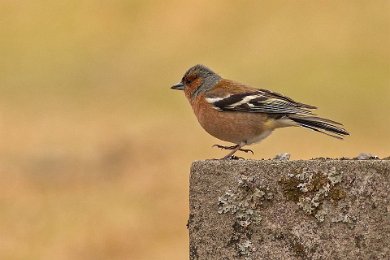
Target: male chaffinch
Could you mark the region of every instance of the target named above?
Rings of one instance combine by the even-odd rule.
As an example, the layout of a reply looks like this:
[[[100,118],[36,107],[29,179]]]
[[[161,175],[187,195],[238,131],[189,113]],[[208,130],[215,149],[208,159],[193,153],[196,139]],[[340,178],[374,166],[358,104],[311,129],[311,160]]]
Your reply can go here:
[[[170,88],[180,90],[184,90],[185,95],[189,101],[198,120],[202,127],[211,135],[221,140],[236,144],[232,146],[226,146],[216,145],[218,148],[233,150],[222,159],[233,158],[233,154],[239,150],[247,152],[252,150],[242,149],[245,145],[250,145],[259,142],[270,134],[274,129],[283,127],[294,126],[300,126],[341,139],[345,135],[350,135],[339,123],[331,120],[318,117],[313,114],[311,110],[317,107],[294,101],[290,98],[269,90],[252,88],[252,87],[230,80],[224,79],[204,65],[195,65],[189,69],[184,75],[181,81]]]

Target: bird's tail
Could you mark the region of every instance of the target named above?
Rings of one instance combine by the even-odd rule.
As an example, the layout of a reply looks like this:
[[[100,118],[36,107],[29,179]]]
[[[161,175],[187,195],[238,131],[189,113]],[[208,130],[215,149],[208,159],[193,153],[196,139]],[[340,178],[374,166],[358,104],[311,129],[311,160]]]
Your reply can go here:
[[[350,134],[342,127],[342,124],[331,120],[318,117],[314,116],[294,115],[289,115],[288,118],[295,122],[297,125],[328,135],[339,139],[343,139],[343,136],[348,135]]]

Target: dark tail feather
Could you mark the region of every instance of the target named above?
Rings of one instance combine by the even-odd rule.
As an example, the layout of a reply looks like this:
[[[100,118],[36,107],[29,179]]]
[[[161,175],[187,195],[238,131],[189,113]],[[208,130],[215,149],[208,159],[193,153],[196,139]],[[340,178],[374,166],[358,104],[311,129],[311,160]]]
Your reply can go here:
[[[303,116],[295,115],[289,115],[288,117],[295,122],[300,126],[328,135],[339,139],[343,139],[343,136],[348,135],[350,134],[342,127],[341,128],[342,124],[331,120],[312,116],[312,117]]]

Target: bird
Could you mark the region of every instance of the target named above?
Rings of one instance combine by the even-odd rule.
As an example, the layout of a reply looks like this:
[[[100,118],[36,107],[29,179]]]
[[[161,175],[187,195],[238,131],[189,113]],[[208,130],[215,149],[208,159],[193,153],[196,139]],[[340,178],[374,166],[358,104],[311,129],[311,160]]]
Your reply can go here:
[[[317,107],[298,102],[288,97],[276,92],[270,90],[254,88],[248,85],[231,80],[225,79],[204,65],[198,64],[188,69],[185,73],[180,82],[172,86],[171,89],[184,91],[184,93],[189,102],[198,121],[205,131],[216,138],[234,144],[230,146],[212,145],[222,149],[231,150],[228,154],[220,159],[232,159],[239,158],[234,156],[237,151],[250,152],[254,153],[252,150],[242,148],[246,146],[254,144],[259,142],[271,134],[275,129],[280,128],[294,126],[302,127],[340,139],[349,134],[342,124],[332,120],[316,116],[313,112]]]

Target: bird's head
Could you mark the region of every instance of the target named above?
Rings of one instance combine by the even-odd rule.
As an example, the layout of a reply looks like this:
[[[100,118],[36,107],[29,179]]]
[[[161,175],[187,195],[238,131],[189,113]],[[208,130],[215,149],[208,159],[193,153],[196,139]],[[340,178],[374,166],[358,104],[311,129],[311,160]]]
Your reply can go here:
[[[218,83],[221,78],[220,76],[205,66],[203,65],[196,65],[187,70],[182,79],[179,83],[172,86],[171,89],[184,90],[187,96],[191,98],[195,97],[202,92],[210,89]]]

